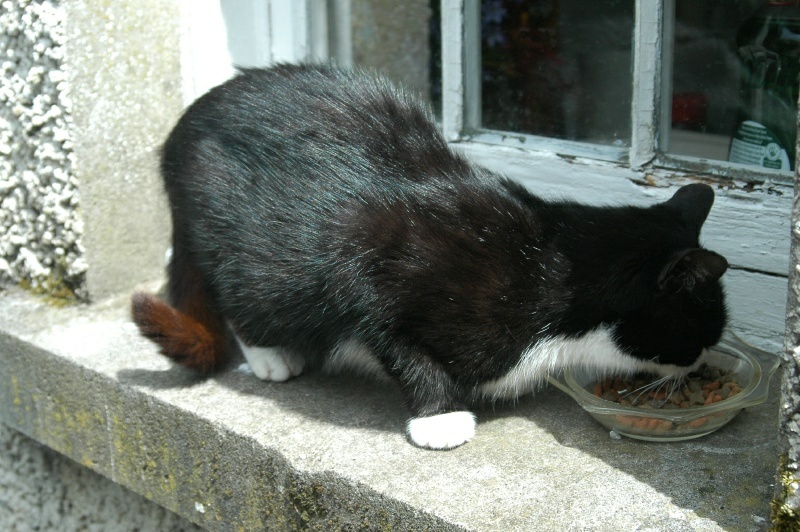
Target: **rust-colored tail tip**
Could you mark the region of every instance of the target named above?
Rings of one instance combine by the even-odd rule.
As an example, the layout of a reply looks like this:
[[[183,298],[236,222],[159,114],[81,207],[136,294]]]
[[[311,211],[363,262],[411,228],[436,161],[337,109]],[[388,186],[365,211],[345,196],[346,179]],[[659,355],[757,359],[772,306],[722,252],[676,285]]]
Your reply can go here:
[[[190,316],[174,308],[165,302],[149,294],[138,292],[131,297],[131,309],[132,317],[142,335],[158,345],[162,354],[180,364],[207,374],[220,366],[225,361],[224,338],[215,337],[204,324],[197,321]]]

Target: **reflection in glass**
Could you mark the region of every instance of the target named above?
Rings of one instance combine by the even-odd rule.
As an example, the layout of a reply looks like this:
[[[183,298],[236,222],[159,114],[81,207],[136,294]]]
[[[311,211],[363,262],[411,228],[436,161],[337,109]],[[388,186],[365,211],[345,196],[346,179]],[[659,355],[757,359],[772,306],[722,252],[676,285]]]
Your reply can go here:
[[[482,124],[484,128],[620,146],[630,145],[631,49],[634,3],[627,0],[481,0]]]
[[[676,0],[676,6],[673,43],[672,94],[669,138],[661,147],[672,153],[733,162],[786,171],[793,169],[797,124],[798,75],[800,71],[800,9],[795,2],[774,2],[751,0],[735,2],[716,1]]]

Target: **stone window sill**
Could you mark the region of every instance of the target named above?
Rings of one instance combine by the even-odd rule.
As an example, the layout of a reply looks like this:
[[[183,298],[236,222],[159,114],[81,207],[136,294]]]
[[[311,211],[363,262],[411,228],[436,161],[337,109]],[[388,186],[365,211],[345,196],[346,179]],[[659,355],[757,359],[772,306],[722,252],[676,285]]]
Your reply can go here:
[[[445,453],[414,448],[403,436],[406,413],[399,394],[389,387],[352,377],[307,375],[281,385],[263,383],[238,365],[205,380],[164,360],[150,343],[139,337],[127,314],[127,296],[91,304],[57,309],[21,291],[8,290],[0,296],[0,421],[198,524],[211,529],[361,529],[573,530],[680,529],[704,530],[763,529],[767,526],[778,455],[778,376],[774,377],[769,402],[744,412],[720,432],[697,440],[667,445],[614,439],[565,395],[551,387],[520,400],[517,405],[480,409],[477,437],[467,445]]]

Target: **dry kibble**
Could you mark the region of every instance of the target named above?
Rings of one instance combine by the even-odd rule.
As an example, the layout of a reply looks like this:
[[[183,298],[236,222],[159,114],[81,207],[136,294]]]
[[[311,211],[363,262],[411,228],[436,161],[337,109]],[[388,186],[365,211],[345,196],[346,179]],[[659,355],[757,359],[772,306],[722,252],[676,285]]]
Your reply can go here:
[[[688,402],[687,406],[696,406],[705,403],[705,394],[701,391],[696,391],[698,392],[693,392],[689,394],[686,398]]]
[[[704,364],[695,372],[688,375],[680,386],[669,384],[647,388],[651,381],[640,378],[623,379],[618,377],[600,381],[593,387],[594,395],[603,399],[627,406],[632,406],[643,409],[681,409],[714,404],[734,396],[743,390],[737,381],[738,376],[733,372],[710,367]],[[616,415],[617,421],[624,426],[647,431],[660,431],[679,430],[683,427],[692,428],[699,428],[708,422],[709,416],[704,416],[682,424],[676,424],[670,421],[651,417]]]

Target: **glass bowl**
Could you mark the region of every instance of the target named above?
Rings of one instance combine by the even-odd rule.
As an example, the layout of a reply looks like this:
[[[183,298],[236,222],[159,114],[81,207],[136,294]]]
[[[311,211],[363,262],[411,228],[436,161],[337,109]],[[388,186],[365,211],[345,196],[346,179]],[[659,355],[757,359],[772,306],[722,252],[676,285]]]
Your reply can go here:
[[[618,404],[595,396],[593,390],[599,379],[597,373],[572,369],[565,370],[561,375],[549,377],[550,383],[565,392],[578,402],[588,413],[604,426],[620,435],[647,441],[678,441],[701,437],[717,430],[729,422],[744,408],[764,402],[768,395],[769,380],[780,363],[779,357],[749,345],[727,330],[718,344],[709,349],[703,361],[711,366],[735,373],[742,390],[738,394],[713,404],[676,409],[646,409]]]

